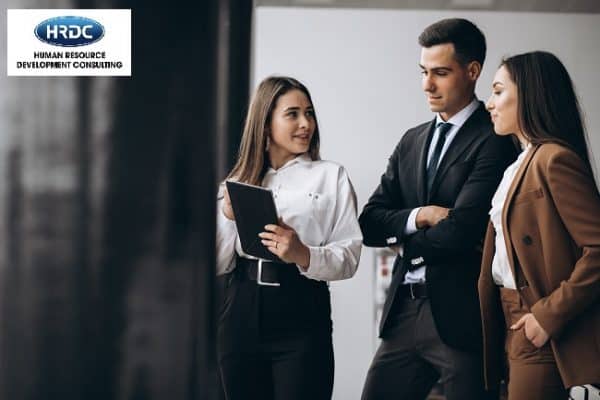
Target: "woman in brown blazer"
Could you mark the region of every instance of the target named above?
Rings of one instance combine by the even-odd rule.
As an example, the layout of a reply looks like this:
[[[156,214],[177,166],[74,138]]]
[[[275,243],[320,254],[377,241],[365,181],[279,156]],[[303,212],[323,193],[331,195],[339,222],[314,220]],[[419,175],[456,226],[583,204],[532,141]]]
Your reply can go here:
[[[546,52],[533,52],[514,56],[503,61],[494,78],[492,95],[487,103],[497,135],[514,135],[523,151],[514,164],[508,167],[493,199],[485,242],[479,286],[484,338],[485,384],[492,388],[508,377],[508,400],[568,399],[567,389],[572,386],[600,381],[600,197],[593,177],[580,110],[570,77],[563,65],[554,55]]]

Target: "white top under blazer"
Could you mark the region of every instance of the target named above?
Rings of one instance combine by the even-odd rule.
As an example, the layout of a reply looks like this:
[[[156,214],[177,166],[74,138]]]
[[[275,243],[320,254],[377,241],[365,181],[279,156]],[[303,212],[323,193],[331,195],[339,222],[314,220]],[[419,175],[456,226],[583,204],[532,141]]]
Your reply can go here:
[[[491,221],[496,231],[495,240],[495,252],[492,264],[492,274],[493,280],[497,285],[512,289],[516,289],[516,283],[510,265],[508,257],[506,243],[504,239],[502,220],[502,216],[503,210],[506,205],[506,198],[515,176],[525,157],[532,146],[529,144],[513,163],[506,168],[502,179],[492,199],[492,207],[489,213]]]

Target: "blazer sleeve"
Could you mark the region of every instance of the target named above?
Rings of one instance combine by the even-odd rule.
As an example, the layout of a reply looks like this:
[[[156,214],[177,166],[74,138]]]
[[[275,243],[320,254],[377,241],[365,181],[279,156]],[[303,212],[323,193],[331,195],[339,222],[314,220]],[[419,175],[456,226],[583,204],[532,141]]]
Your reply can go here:
[[[406,140],[403,138],[397,146],[389,159],[385,173],[381,177],[380,183],[369,199],[359,217],[359,222],[363,237],[363,242],[366,246],[379,247],[385,247],[389,245],[387,238],[396,238],[396,243],[401,243],[405,238],[405,229],[408,218],[412,208],[407,208],[403,201],[401,180],[399,179],[398,171],[403,143]]]
[[[560,286],[549,295],[541,299],[532,306],[531,310],[537,320],[551,337],[556,337],[568,322],[584,311],[588,306],[599,300],[600,292],[600,196],[591,173],[580,157],[570,150],[562,149],[548,159],[545,172],[548,189],[563,223],[577,246],[582,249],[582,255],[577,261],[568,280],[561,282]]]
[[[516,153],[514,145],[509,138],[490,135],[483,143],[479,152],[474,161],[473,169],[459,193],[453,207],[450,211],[448,217],[442,220],[435,226],[420,230],[405,241],[404,254],[407,261],[421,256],[427,266],[439,264],[450,265],[448,258],[464,256],[465,251],[471,251],[480,245],[485,231],[492,197],[496,190],[505,169],[515,159]]]

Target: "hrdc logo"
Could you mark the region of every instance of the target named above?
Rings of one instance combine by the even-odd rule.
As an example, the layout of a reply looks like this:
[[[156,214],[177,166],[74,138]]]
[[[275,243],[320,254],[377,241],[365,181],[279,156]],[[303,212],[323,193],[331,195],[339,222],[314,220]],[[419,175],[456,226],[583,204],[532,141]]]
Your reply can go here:
[[[7,14],[7,75],[12,76],[131,76],[131,9],[8,9]]]
[[[98,22],[90,18],[75,16],[61,16],[44,20],[36,26],[34,32],[36,37],[41,41],[51,45],[67,47],[85,46],[99,41],[104,35],[104,27]]]

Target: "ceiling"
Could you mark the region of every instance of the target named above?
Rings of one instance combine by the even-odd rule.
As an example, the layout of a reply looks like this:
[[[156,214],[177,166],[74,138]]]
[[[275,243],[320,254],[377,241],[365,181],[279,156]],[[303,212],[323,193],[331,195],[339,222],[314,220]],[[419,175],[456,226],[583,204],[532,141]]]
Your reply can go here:
[[[600,1],[596,0],[255,0],[255,6],[305,7],[351,8],[399,9],[450,10],[477,10],[500,11],[543,12],[578,13],[600,13]]]

